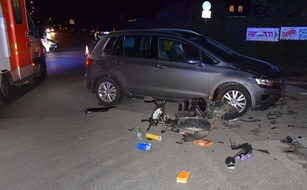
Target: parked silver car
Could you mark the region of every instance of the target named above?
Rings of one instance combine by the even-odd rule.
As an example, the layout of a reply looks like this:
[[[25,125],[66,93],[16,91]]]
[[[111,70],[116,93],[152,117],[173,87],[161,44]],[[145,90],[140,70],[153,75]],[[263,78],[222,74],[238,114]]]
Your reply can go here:
[[[207,100],[226,100],[237,109],[238,113],[236,116],[240,116],[252,109],[266,109],[277,101],[282,95],[284,87],[284,82],[282,74],[278,68],[268,63],[255,58],[245,56],[237,53],[229,48],[214,40],[191,30],[157,28],[159,29],[126,30],[110,32],[109,34],[101,36],[99,41],[96,44],[86,59],[86,72],[84,79],[86,85],[88,89],[95,93],[101,104],[108,106],[113,106],[119,102],[123,96],[144,98],[143,97],[149,95],[158,98],[165,98],[175,100],[189,100],[196,97],[203,97]]]

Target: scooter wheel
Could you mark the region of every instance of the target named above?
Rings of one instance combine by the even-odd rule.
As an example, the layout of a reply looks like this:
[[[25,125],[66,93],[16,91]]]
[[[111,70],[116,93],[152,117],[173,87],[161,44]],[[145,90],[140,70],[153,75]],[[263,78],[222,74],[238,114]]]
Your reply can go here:
[[[189,135],[185,137],[185,141],[190,141],[194,139],[203,138],[208,134],[211,127],[209,126],[211,126],[209,122],[209,121],[199,118],[188,118],[180,123],[178,127],[180,131]],[[189,140],[188,140],[191,136],[193,138]]]
[[[209,131],[211,127],[209,121],[203,119],[197,118],[188,118],[181,122],[180,123],[178,127],[180,129],[184,131],[190,131],[192,133],[196,133],[205,131]]]

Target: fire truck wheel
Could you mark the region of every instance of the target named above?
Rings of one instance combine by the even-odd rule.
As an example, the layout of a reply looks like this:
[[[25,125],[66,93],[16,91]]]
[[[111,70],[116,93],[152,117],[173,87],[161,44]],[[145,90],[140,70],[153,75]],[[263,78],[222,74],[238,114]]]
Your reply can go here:
[[[0,92],[0,102],[3,104],[5,104],[7,101],[8,103],[10,91],[10,87],[8,79],[4,76],[2,79],[2,82]]]

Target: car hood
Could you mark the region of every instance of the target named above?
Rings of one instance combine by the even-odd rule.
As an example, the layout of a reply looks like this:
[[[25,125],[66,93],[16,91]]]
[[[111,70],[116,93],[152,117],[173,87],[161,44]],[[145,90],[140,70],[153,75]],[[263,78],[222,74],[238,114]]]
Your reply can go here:
[[[241,55],[231,60],[230,66],[235,69],[247,72],[256,74],[257,75],[265,76],[269,78],[280,78],[282,77],[282,73],[280,71],[277,67],[270,64],[264,61],[254,58],[246,56]]]

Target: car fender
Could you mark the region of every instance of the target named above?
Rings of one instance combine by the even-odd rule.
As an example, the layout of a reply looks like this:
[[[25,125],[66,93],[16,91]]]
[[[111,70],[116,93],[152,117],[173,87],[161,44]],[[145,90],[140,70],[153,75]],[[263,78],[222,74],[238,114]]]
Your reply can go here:
[[[251,100],[251,106],[255,106],[254,105],[256,101],[255,96],[251,96],[256,93],[258,92],[255,92],[254,88],[251,87],[254,85],[249,82],[246,82],[238,81],[234,79],[231,80],[219,81],[215,84],[211,86],[213,87],[209,90],[209,99],[211,100],[215,100],[217,97],[219,93],[219,90],[227,86],[236,85],[244,87],[248,92],[250,96]]]
[[[94,92],[95,87],[98,81],[103,78],[108,78],[112,79],[118,84],[121,91],[124,95],[130,95],[132,94],[128,92],[127,89],[124,88],[121,82],[118,77],[117,77],[111,73],[101,73],[100,75],[95,77],[95,80],[92,87],[92,91]]]

